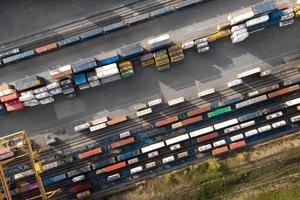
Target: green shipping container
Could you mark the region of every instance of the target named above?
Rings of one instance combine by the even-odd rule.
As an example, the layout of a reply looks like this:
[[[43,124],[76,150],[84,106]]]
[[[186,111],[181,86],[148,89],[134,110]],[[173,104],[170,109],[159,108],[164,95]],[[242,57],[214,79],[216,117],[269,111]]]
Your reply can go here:
[[[217,116],[231,111],[231,107],[229,106],[227,107],[221,108],[214,111],[208,113],[208,116],[209,118]]]

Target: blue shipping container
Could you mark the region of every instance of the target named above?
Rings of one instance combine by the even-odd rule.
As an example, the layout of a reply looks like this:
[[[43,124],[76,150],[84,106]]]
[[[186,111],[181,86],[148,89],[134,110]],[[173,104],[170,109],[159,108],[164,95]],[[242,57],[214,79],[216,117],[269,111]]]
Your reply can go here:
[[[239,97],[230,98],[232,99],[227,99],[222,101],[223,106],[224,106],[236,103],[242,100],[243,100],[243,96],[237,96]]]
[[[123,154],[117,156],[117,160],[120,161],[126,160],[136,156],[139,155],[140,155],[140,153],[139,149],[135,150],[134,151]]]
[[[80,37],[78,36],[73,36],[59,41],[58,40],[57,45],[61,47],[64,46],[74,43],[80,41]]]
[[[282,11],[280,10],[273,12],[269,14],[269,21],[273,21],[272,20],[280,18],[284,15]]]
[[[65,179],[67,178],[65,173],[62,174],[58,175],[57,175],[43,180],[43,184],[45,185],[49,185]]]
[[[0,115],[3,115],[7,113],[7,112],[3,104],[0,104]]]
[[[97,67],[97,63],[95,62],[89,62],[91,63],[81,64],[83,65],[72,66],[72,70],[74,74],[77,73],[84,72],[92,70],[96,67]]]
[[[117,62],[119,61],[119,57],[117,53],[118,52],[113,51],[115,52],[105,53],[103,53],[99,55],[95,56],[95,57],[97,61],[97,65],[105,65]]]
[[[100,28],[98,28],[96,29],[82,33],[80,36],[82,39],[88,39],[94,37],[103,33],[102,29]]]
[[[74,79],[75,85],[80,85],[88,83],[87,82],[87,81],[86,77],[84,73],[80,73],[82,74],[76,74],[74,75]]]

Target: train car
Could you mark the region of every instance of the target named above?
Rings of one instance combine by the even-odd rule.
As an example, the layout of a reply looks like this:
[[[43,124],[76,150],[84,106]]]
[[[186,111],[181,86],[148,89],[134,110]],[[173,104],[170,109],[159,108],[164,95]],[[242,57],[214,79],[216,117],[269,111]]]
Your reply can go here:
[[[58,162],[56,161],[54,162],[48,163],[42,166],[43,167],[43,171],[49,170],[54,168],[58,167]]]
[[[130,138],[125,139],[114,142],[109,145],[111,149],[114,149],[122,147],[126,145],[128,145],[135,142],[135,141],[134,137],[130,137]]]
[[[114,174],[107,177],[107,181],[112,182],[110,181],[114,181],[121,178],[120,174],[118,173],[116,174]]]
[[[248,106],[264,101],[268,99],[267,95],[262,95],[260,96],[246,100],[239,103],[235,104],[236,109],[242,108]]]
[[[143,167],[142,166],[138,166],[130,169],[130,173],[133,174],[139,173],[143,171]]]
[[[108,25],[104,27],[103,26],[103,31],[105,32],[109,32],[117,30],[122,28],[126,26],[126,24],[122,21],[118,21],[120,22],[116,22]]]
[[[26,177],[33,175],[34,175],[34,171],[31,169],[26,171],[25,171],[14,175],[14,180],[16,180]]]
[[[78,155],[79,159],[82,159],[96,155],[101,153],[102,151],[101,147],[96,148],[91,150],[89,150],[85,152],[81,153]]]
[[[276,122],[272,123],[271,127],[272,125],[272,129],[273,127],[275,129],[286,125],[287,124],[285,120],[283,120]]]
[[[228,142],[225,141],[225,139],[221,139],[223,140],[219,140],[212,143],[213,145],[213,147],[219,147],[224,145]]]
[[[56,175],[42,180],[42,181],[44,185],[44,186],[48,186],[48,185],[56,183],[63,180],[67,178],[66,174],[65,173],[61,173],[63,174]]]
[[[212,145],[211,144],[207,144],[205,145],[199,146],[198,149],[199,152],[204,152],[209,150],[212,149]]]
[[[117,62],[119,61],[119,57],[117,52],[115,51],[112,51],[103,53],[100,54],[95,56],[96,61],[97,59],[97,64],[98,66],[105,65]]]
[[[217,155],[225,153],[229,150],[227,146],[222,146],[224,147],[220,147],[212,150],[212,155]]]
[[[287,107],[296,106],[294,105],[299,105],[300,103],[300,98],[295,98],[295,99],[284,102],[286,103],[283,104]]]
[[[283,116],[283,112],[282,111],[278,111],[280,112],[276,112],[268,115],[267,114],[266,119],[269,120],[273,119]]]
[[[176,136],[169,139],[165,140],[165,144],[168,146],[174,144],[187,140],[190,138],[189,135],[190,134],[184,134],[182,135]]]
[[[283,85],[286,86],[288,86],[299,83],[300,81],[300,76],[296,76],[296,77],[289,78],[288,80],[284,81]]]
[[[186,119],[182,121],[181,120],[182,126],[185,126],[193,124],[199,122],[203,120],[203,117],[201,116],[197,116],[195,117],[191,117],[193,118]]]
[[[159,154],[160,153],[156,150],[157,151],[153,151],[147,154],[148,158],[152,158],[158,156]]]
[[[240,148],[245,146],[246,144],[245,140],[240,140],[242,141],[234,142],[229,145],[230,149],[235,149]]]
[[[214,130],[213,126],[207,126],[209,127],[202,128],[195,131],[190,132],[189,134],[191,138],[201,136],[199,135],[204,135],[208,133],[213,132]]]
[[[35,183],[24,182],[26,183],[21,183],[19,188],[18,189],[20,190],[17,190],[17,193],[23,193],[28,192],[37,188],[38,188],[38,187],[37,183],[33,182]]]
[[[58,48],[58,45],[55,43],[51,43],[40,47],[35,48],[34,50],[37,54],[41,54],[46,53],[50,51],[52,51]]]
[[[178,116],[172,116],[174,117],[169,117],[166,119],[155,122],[155,126],[157,127],[161,127],[167,125],[178,121],[179,120]]]
[[[221,103],[223,106],[227,106],[233,104],[234,104],[243,100],[245,98],[241,95],[238,95],[238,96],[231,98],[222,100],[222,103]]]
[[[216,92],[215,88],[211,88],[209,89],[208,89],[198,92],[198,97],[202,97],[210,95],[215,93]]]
[[[101,28],[98,28],[88,31],[85,32],[79,35],[79,36],[82,40],[89,39],[96,36],[101,35],[103,32]]]
[[[116,164],[105,167],[104,170],[106,172],[110,172],[123,168],[127,166],[126,162],[124,161],[122,162],[120,162]]]
[[[299,89],[300,87],[298,84],[296,85],[295,85],[285,88],[266,94],[268,95],[268,98],[272,98],[286,94],[289,94],[287,93],[293,92]]]
[[[57,161],[58,165],[59,166],[63,166],[68,164],[74,161],[75,159],[73,155],[69,155],[71,156],[68,156],[62,159],[60,159]]]
[[[257,111],[255,112],[249,113],[245,115],[238,117],[238,121],[240,122],[244,122],[249,120],[254,119],[263,115],[262,111]]]
[[[197,138],[197,142],[200,143],[206,142],[213,139],[217,138],[219,136],[217,132],[214,132],[203,136],[201,136]]]
[[[140,44],[142,43],[134,43],[136,44],[132,44],[128,46],[120,48],[118,52],[119,56],[124,59],[129,59],[143,54],[144,53],[144,49],[142,45]]]
[[[15,48],[15,49],[10,50],[3,53],[0,53],[0,59],[10,56],[16,54],[20,52],[20,49],[19,48]]]
[[[252,92],[248,93],[247,96],[250,97],[256,96],[264,93],[270,92],[272,91],[280,88],[279,84],[272,84],[272,85],[264,87],[265,88],[261,88]]]
[[[87,173],[85,172],[91,171],[91,169],[90,165],[89,165],[76,169],[72,170],[67,172],[67,176],[70,178],[71,177],[76,176],[80,174]]]
[[[258,134],[258,130],[256,129],[251,129],[253,130],[246,131],[245,134],[246,137],[250,137],[254,135],[257,135]]]
[[[122,154],[116,156],[118,157],[116,157],[118,161],[120,161],[127,160],[136,156],[140,155],[140,150],[138,149],[136,150]]]
[[[161,148],[165,146],[165,143],[163,142],[159,142],[152,144],[141,148],[141,152],[143,153],[147,153]]]
[[[214,129],[217,130],[225,128],[239,123],[238,119],[236,118],[234,118],[232,119],[218,123],[217,123],[213,125]]]
[[[85,183],[83,183],[78,185],[72,186],[70,190],[74,193],[79,193],[84,191],[87,190],[91,189],[92,187],[91,183],[87,182]]]
[[[173,155],[166,157],[162,159],[162,163],[165,164],[175,161],[175,156]]]
[[[184,97],[180,97],[175,99],[170,100],[167,102],[169,106],[173,106],[184,102],[185,101]]]
[[[226,106],[228,107],[221,108],[214,111],[210,112],[207,114],[209,118],[210,118],[223,114],[231,111],[231,109],[232,111],[231,106]]]
[[[147,108],[143,110],[141,110],[136,112],[137,117],[141,117],[152,113],[152,108]]]
[[[265,115],[276,112],[277,111],[281,110],[285,108],[285,105],[284,104],[280,104],[278,105],[272,106],[268,108],[262,110],[262,111]]]
[[[126,115],[122,115],[117,117],[110,119],[112,120],[110,120],[105,123],[109,126],[115,125],[126,121],[128,120],[128,117]]]
[[[110,158],[106,160],[101,161],[97,163],[91,164],[91,165],[94,170],[97,169],[102,168],[109,165],[113,164],[117,161],[116,160],[113,156],[112,158]]]
[[[146,169],[151,169],[155,167],[156,167],[156,162],[154,161],[152,162],[146,163],[145,166]]]
[[[203,107],[199,107],[196,109],[192,110],[188,112],[187,111],[187,116],[190,117],[194,117],[192,116],[203,114],[201,113],[209,112],[211,110],[210,107],[211,106],[201,106]]]
[[[290,120],[292,123],[299,122],[300,120],[300,115],[296,115],[298,116],[294,116],[290,118]]]
[[[80,37],[78,36],[73,36],[66,38],[57,42],[57,44],[59,47],[63,47],[69,45],[70,45],[79,41],[80,41]]]
[[[230,137],[230,140],[233,142],[240,140],[244,138],[244,136],[241,132],[241,134],[238,134]]]

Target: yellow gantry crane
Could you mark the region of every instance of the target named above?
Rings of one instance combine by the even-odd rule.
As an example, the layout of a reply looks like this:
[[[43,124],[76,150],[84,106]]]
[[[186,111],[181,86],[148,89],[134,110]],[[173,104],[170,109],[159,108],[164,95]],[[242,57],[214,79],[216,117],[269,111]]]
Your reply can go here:
[[[57,190],[46,193],[42,181],[40,174],[42,171],[42,166],[40,161],[39,160],[39,151],[34,151],[33,147],[32,146],[32,142],[27,136],[24,130],[16,133],[3,137],[0,138],[0,149],[4,149],[14,153],[13,154],[10,158],[0,161],[0,177],[3,189],[5,193],[6,197],[7,200],[11,200],[12,199],[7,181],[7,179],[3,171],[3,166],[17,159],[28,155],[35,173],[35,178],[39,188],[40,194],[37,198],[40,198],[44,200],[47,200],[57,192],[60,190]],[[2,194],[1,192],[0,199],[1,200],[2,200]]]

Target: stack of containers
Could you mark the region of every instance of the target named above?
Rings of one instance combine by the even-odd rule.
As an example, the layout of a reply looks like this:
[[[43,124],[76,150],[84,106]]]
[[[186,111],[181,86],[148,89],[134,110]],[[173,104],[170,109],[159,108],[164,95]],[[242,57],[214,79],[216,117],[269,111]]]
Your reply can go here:
[[[20,93],[14,89],[14,88],[12,85],[6,84],[5,83],[1,85],[0,88],[1,93],[0,102],[4,103],[5,106],[7,111],[9,112],[21,110],[25,108],[25,107],[22,102],[19,101]]]
[[[74,77],[74,81],[75,85],[79,87],[80,90],[84,90],[85,89],[90,88],[90,87],[87,80],[86,75],[83,73],[79,73],[81,74],[75,74]]]
[[[123,61],[118,64],[119,71],[120,69],[120,73],[122,77],[122,78],[126,78],[134,75],[134,72],[132,63],[129,61]]]
[[[71,76],[73,74],[71,65],[69,63],[68,65],[62,66],[57,66],[51,67],[50,71],[49,71],[51,79],[56,80],[57,80],[67,77]]]
[[[62,92],[65,96],[66,98],[70,98],[69,99],[77,96],[76,89],[72,79],[68,78],[64,78],[66,79],[60,80],[60,84],[61,86]]]
[[[46,85],[46,87],[49,91],[50,94],[55,95],[62,93],[62,87],[61,89],[60,84],[57,80],[56,82],[53,82]]]
[[[248,32],[251,33],[256,32],[262,30],[267,26],[268,26],[269,15],[265,15],[252,19],[249,20],[245,22]]]
[[[200,38],[194,41],[195,46],[196,44],[197,51],[199,54],[203,53],[209,50],[210,49],[207,39],[207,37],[203,37],[205,38]]]
[[[242,41],[246,39],[249,35],[248,30],[247,32],[246,24],[244,23],[242,24],[236,25],[231,28],[231,37],[232,43],[237,43]]]
[[[47,104],[53,102],[54,102],[54,100],[53,96],[48,90],[46,86],[42,87],[40,87],[33,90],[34,95],[35,93],[35,97],[40,103],[41,104]]]
[[[93,87],[100,86],[101,84],[99,80],[95,71],[90,72],[86,73],[86,75],[88,83],[91,88]]]
[[[39,100],[36,99],[34,94],[33,90],[31,90],[27,91],[21,92],[21,96],[19,98],[20,101],[24,103],[23,104],[27,107],[31,107],[36,106],[40,104]]]
[[[295,6],[294,7],[293,9],[295,17],[300,17],[300,1],[299,4]]]
[[[292,8],[288,8],[284,10],[282,10],[283,16],[281,16],[279,24],[279,27],[282,27],[287,26],[293,24],[294,20],[293,21],[294,13]]]
[[[282,16],[283,16],[283,12],[280,10],[279,10],[269,13],[269,19],[267,23],[268,23],[268,26],[278,25]]]
[[[100,80],[102,84],[114,81],[121,79],[121,77],[116,63],[112,63],[112,64],[107,65],[96,68],[96,72],[97,76]]]

